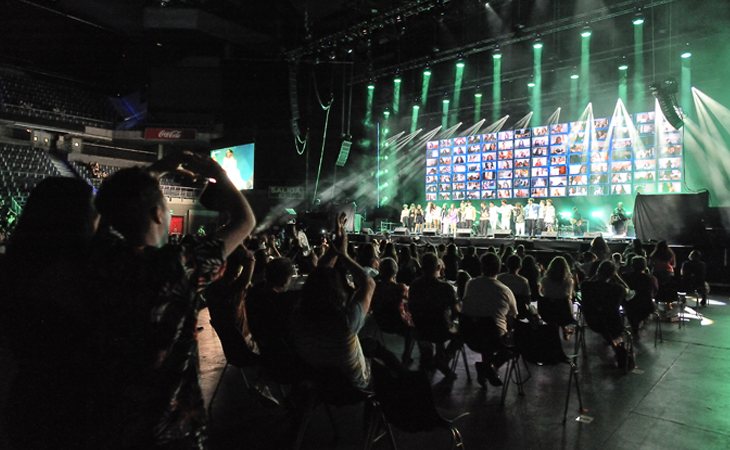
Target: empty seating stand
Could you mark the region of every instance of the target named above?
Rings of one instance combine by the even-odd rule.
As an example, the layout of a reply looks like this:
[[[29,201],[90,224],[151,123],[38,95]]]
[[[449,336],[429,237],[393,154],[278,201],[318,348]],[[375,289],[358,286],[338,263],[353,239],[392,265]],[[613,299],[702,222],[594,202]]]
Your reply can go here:
[[[41,122],[50,121],[79,126],[90,126],[106,128],[110,128],[116,120],[116,114],[109,100],[100,94],[64,83],[44,80],[17,72],[4,71],[0,72],[0,113],[6,115],[17,116]]]
[[[22,205],[30,192],[38,182],[49,176],[57,176],[58,172],[45,151],[26,146],[10,144],[0,144],[0,194],[8,203],[11,199]]]

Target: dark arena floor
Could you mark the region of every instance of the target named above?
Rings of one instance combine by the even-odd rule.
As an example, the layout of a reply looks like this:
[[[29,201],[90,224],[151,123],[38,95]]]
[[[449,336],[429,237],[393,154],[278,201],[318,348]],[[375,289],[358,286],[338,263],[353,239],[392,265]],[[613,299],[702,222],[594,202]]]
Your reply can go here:
[[[645,325],[635,346],[636,368],[627,374],[616,368],[610,349],[596,333],[586,330],[586,351],[578,357],[579,376],[585,410],[580,414],[575,391],[571,397],[567,423],[563,424],[562,417],[568,373],[568,366],[530,366],[531,378],[524,385],[524,396],[519,396],[515,385],[510,386],[504,408],[500,408],[501,388],[482,389],[474,379],[474,362],[480,357],[467,350],[472,379],[468,382],[462,361],[457,365],[457,379],[447,383],[439,373],[433,374],[432,383],[436,403],[446,418],[470,413],[456,422],[464,440],[465,448],[578,449],[722,449],[730,448],[730,393],[726,378],[730,370],[730,300],[726,294],[712,293],[707,308],[696,308],[694,297],[688,297],[685,320],[661,323],[663,342],[655,342],[655,322]],[[252,397],[245,388],[240,374],[233,370],[227,370],[212,410],[211,433],[213,449],[288,449],[293,422],[285,409]],[[333,409],[336,435],[323,407],[316,410],[305,437],[303,449],[363,449],[363,406],[359,405]],[[207,400],[211,396],[225,363],[220,345],[207,321],[207,312],[203,311],[200,323],[206,325],[200,335],[202,381]],[[447,449],[451,446],[448,430],[411,434],[395,429],[395,439],[400,449]],[[404,341],[396,335],[384,335],[384,343],[398,355]],[[372,448],[391,448],[388,439],[382,439]],[[567,353],[575,346],[573,340],[563,343]],[[416,347],[412,368],[418,366],[418,351]]]

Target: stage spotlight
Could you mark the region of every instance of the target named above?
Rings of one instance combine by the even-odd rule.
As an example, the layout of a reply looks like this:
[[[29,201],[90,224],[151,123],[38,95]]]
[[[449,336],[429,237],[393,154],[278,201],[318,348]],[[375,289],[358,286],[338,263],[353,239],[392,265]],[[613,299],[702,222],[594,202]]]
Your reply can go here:
[[[643,24],[645,20],[644,17],[644,15],[640,12],[634,15],[632,19],[632,23],[634,26],[638,26]]]
[[[375,85],[373,81],[370,81],[367,86],[367,89],[371,91],[375,89]]]
[[[497,46],[494,50],[492,55],[493,59],[498,60],[502,58],[502,56],[501,49],[498,47]]]
[[[584,26],[581,31],[581,37],[586,38],[590,37],[592,33],[592,31],[590,27],[588,26]]]
[[[687,51],[685,51],[680,55],[682,59],[687,59],[691,58],[692,54],[691,52]]]
[[[536,49],[542,49],[544,45],[544,44],[541,38],[536,38],[533,43],[533,48]]]
[[[576,80],[579,79],[579,75],[574,73],[575,74],[571,74],[570,77],[572,80]]]
[[[430,67],[427,66],[424,70],[423,75],[427,77],[430,77],[432,73]]]
[[[402,81],[401,77],[399,76],[401,75],[396,75],[394,79],[394,83],[396,84],[400,84]]]
[[[482,98],[482,93],[477,91],[476,93],[475,91],[474,97],[477,98]]]
[[[622,71],[626,71],[628,69],[628,65],[624,63],[623,63],[618,66],[618,70]]]
[[[528,88],[534,88],[536,85],[537,84],[533,81],[531,81],[527,83]]]
[[[465,67],[465,62],[461,59],[459,59],[456,64],[456,67],[462,69]]]

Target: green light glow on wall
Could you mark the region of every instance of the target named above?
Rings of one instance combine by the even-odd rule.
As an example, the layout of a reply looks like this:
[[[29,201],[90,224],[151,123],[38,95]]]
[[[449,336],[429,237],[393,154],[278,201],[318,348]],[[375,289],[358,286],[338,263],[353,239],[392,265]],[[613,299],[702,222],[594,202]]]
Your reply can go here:
[[[534,86],[527,85],[531,87],[530,104],[533,115],[531,121],[531,126],[537,126],[542,124],[541,107],[541,99],[542,77],[541,69],[542,63],[542,57],[543,45],[541,41],[536,41],[533,45],[533,82]]]
[[[392,107],[394,115],[398,115],[399,111],[400,97],[401,78],[397,75],[394,79],[393,99],[393,103]]]
[[[492,98],[492,122],[496,122],[501,116],[501,84],[502,62],[502,53],[497,49],[493,54],[493,75]]]
[[[448,126],[448,119],[449,105],[450,101],[448,99],[444,99],[442,102],[442,120],[441,122],[442,130],[444,130],[449,127]]]
[[[426,68],[423,73],[422,81],[421,94],[420,100],[424,107],[425,107],[427,103],[429,86],[430,82],[431,74],[432,73],[430,69]]]
[[[375,88],[375,84],[371,82],[367,86],[366,109],[365,120],[364,122],[366,126],[372,126],[372,114],[374,95]]]
[[[644,45],[643,40],[643,16],[638,24],[636,17],[633,22],[634,38],[634,56],[633,79],[633,111],[628,112],[637,112],[643,110],[645,100],[644,73],[644,53],[643,49]]]
[[[580,105],[587,105],[590,101],[590,58],[591,60],[590,50],[591,34],[589,30],[587,37],[582,34],[581,45],[580,76]]]
[[[464,71],[465,65],[463,61],[459,61],[456,65],[454,84],[453,103],[453,107],[451,113],[450,123],[455,124],[458,120],[458,112],[460,104],[460,100],[462,87]]]
[[[474,122],[478,122],[481,118],[482,95],[482,93],[477,91],[474,95]]]
[[[420,108],[418,104],[414,104],[412,108],[411,127],[410,132],[413,133],[416,131],[418,122],[418,118],[419,110]]]

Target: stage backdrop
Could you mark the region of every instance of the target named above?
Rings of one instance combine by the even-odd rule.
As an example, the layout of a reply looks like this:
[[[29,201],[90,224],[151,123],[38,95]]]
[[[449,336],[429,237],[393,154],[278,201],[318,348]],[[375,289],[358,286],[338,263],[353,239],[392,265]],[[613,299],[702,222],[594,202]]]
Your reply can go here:
[[[671,244],[687,244],[702,245],[705,235],[704,220],[708,206],[709,196],[707,192],[693,194],[649,195],[637,194],[635,201],[633,218],[637,237],[643,240],[666,240]]]

